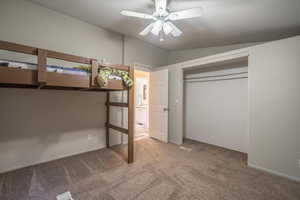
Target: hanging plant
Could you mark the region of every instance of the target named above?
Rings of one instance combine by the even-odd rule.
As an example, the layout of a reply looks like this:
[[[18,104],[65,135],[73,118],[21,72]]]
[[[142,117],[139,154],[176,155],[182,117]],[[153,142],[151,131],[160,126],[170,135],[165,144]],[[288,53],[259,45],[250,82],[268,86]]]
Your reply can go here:
[[[129,88],[133,85],[133,81],[130,77],[128,72],[120,70],[113,68],[107,67],[103,67],[105,68],[101,68],[96,78],[96,80],[97,84],[101,87],[107,86],[108,85],[108,81],[110,76],[116,76],[121,78],[123,82],[124,85]]]

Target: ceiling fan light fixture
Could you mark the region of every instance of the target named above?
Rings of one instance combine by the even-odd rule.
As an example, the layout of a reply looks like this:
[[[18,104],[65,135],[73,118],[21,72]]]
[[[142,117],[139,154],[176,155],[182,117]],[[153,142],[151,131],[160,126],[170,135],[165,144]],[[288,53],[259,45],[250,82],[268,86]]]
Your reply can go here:
[[[159,35],[161,35],[158,37],[160,37],[159,41],[161,42],[165,41],[164,37],[164,33],[161,31]]]
[[[154,23],[153,28],[151,32],[153,34],[157,36],[158,36],[161,31],[163,27],[163,21],[162,20],[158,20]]]
[[[127,10],[125,10],[121,11],[121,14],[126,16],[138,18],[147,19],[153,20],[152,23],[147,26],[143,31],[139,33],[140,35],[145,36],[151,32],[151,33],[160,38],[160,42],[164,40],[164,36],[171,34],[174,37],[178,37],[184,33],[171,22],[185,19],[189,19],[196,18],[202,16],[203,12],[202,8],[200,7],[193,8],[179,11],[171,12],[167,7],[167,0],[155,0],[155,10],[153,14],[149,14],[138,12]]]
[[[180,37],[178,36],[182,35],[183,32],[172,23],[170,21],[169,24],[173,29],[173,31],[171,33],[173,37]]]
[[[170,22],[165,22],[163,25],[163,30],[165,34],[166,35],[170,34],[173,30],[173,27],[168,23]]]
[[[153,28],[153,24],[155,23],[153,23],[149,24],[142,32],[138,33],[143,36],[148,35],[149,32],[150,34],[150,32]]]

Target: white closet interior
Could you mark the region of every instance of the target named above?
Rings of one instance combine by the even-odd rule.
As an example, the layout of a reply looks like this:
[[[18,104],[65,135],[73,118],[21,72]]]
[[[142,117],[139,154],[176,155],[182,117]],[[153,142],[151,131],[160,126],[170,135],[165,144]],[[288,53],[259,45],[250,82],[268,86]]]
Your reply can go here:
[[[233,63],[204,67],[187,71],[184,72],[185,110],[185,123],[184,130],[186,138],[223,147],[234,150],[247,153],[248,139],[249,141],[248,130],[248,65],[247,61],[239,61]]]

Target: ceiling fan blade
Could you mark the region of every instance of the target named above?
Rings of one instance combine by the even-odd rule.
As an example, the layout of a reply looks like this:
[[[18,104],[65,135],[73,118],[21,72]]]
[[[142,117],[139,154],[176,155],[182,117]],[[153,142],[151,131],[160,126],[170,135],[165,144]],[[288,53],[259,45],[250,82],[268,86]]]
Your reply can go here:
[[[124,10],[120,12],[122,13],[121,14],[125,16],[140,18],[147,19],[155,19],[153,16],[148,14],[137,12],[125,10]]]
[[[170,13],[168,17],[166,18],[173,21],[174,21],[178,20],[194,18],[202,16],[203,12],[203,9],[200,7],[196,8],[195,8],[179,11]]]
[[[171,22],[168,22],[169,24],[172,28],[173,29],[171,33],[174,37],[176,37],[180,36],[183,32],[178,28]]]
[[[165,11],[166,11],[167,7],[167,0],[155,0],[155,5],[156,11],[157,13],[161,13]]]
[[[163,25],[163,30],[165,34],[166,35],[170,34],[173,30],[173,26],[169,24],[172,22],[165,22]]]
[[[154,22],[152,31],[150,32],[152,33],[157,36],[158,36],[161,31],[163,27],[163,22],[160,20],[156,20],[158,21]]]
[[[150,32],[153,28],[154,23],[149,24],[142,32],[141,32],[138,34],[144,36],[148,34],[149,32],[150,34]]]

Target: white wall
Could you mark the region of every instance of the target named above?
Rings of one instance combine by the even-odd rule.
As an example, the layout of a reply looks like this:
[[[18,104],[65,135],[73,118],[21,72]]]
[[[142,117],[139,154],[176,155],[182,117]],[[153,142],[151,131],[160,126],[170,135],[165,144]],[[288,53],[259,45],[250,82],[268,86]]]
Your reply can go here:
[[[106,117],[104,103],[105,103],[105,93],[93,93],[74,91],[56,91],[24,89],[9,89],[1,88],[0,91],[0,128],[0,172],[18,168],[74,154],[93,150],[101,148],[105,146],[105,129],[104,125]],[[90,134],[90,140],[87,139]]]
[[[105,58],[110,62],[121,63],[122,55],[122,38],[119,34],[110,32],[92,25],[86,23],[39,6],[29,2],[21,0],[1,0],[0,7],[0,22],[1,28],[0,35],[0,39],[12,42],[39,47],[72,54],[80,56],[96,58],[98,59]]]
[[[247,153],[248,141],[248,96],[247,63],[242,63],[238,65],[218,66],[212,69],[211,68],[199,70],[192,74],[187,74],[185,77],[185,129],[184,133],[186,138],[219,146],[242,152]]]
[[[183,91],[183,74],[181,69],[179,68],[170,68],[169,71],[169,95],[168,102],[169,106],[168,121],[168,138],[169,142],[181,145],[183,141],[183,134],[182,136],[183,128],[183,119],[184,121],[183,112],[183,96],[181,95],[181,91]]]
[[[229,61],[235,59],[243,59],[249,56],[248,74],[249,88],[249,131],[250,139],[248,158],[248,164],[251,166],[300,181],[300,170],[299,166],[300,152],[300,136],[299,132],[300,128],[300,96],[298,91],[300,91],[299,66],[300,60],[300,36],[299,36],[242,49],[228,52],[193,60],[159,68],[156,70],[169,68],[171,79],[169,91],[172,96],[170,98],[170,104],[174,104],[172,112],[174,116],[169,117],[169,137],[171,142],[181,144],[183,133],[183,99],[182,78],[183,70],[193,66],[208,65],[209,63]]]
[[[146,65],[152,67],[154,67],[163,66],[167,64],[168,55],[168,51],[164,50],[142,41],[131,37],[125,37],[125,63],[128,64],[139,64]]]
[[[248,47],[256,45],[261,43],[245,43],[243,44],[237,44],[233,45],[221,46],[205,48],[190,49],[184,50],[179,50],[171,51],[169,52],[168,61],[168,65],[173,64],[199,58],[217,54],[220,53],[226,52],[232,50]]]
[[[255,167],[261,168],[300,180],[300,168],[299,164],[300,156],[300,72],[300,36],[274,42],[268,43],[254,47],[250,49],[249,66],[249,82],[250,122],[250,137],[249,164]]]
[[[37,90],[6,89],[0,88],[0,132],[0,172],[6,171],[66,156],[104,147],[104,137],[105,109],[104,105],[105,93],[96,93],[61,91]],[[167,62],[167,52],[144,43],[136,39],[125,39],[124,45],[120,34],[111,32],[42,7],[27,1],[19,0],[0,0],[0,40],[12,42],[69,53],[75,55],[100,59],[104,58],[109,62],[117,64],[121,63],[124,54],[125,64],[132,64],[136,62],[159,66]],[[24,61],[36,62],[36,56],[28,56],[0,51],[0,58],[18,59]],[[115,123],[120,123],[126,126],[127,119],[122,119],[122,115],[126,116],[126,111],[114,110],[112,114]],[[120,134],[111,134],[111,140],[112,144],[120,143]],[[92,135],[92,140],[87,140],[88,134]],[[155,54],[159,51],[161,55]],[[120,94],[113,94],[119,97]]]

